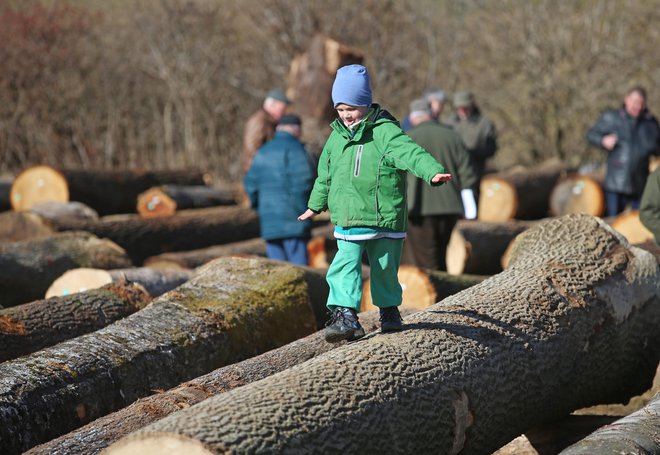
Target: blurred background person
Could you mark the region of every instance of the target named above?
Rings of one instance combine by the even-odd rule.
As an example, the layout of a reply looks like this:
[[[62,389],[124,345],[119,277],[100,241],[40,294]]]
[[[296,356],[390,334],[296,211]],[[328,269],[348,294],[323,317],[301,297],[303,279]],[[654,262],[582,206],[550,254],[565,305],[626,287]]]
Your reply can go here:
[[[656,244],[660,244],[660,166],[648,177],[642,196],[640,206],[640,219],[646,228],[654,234]]]
[[[614,216],[622,212],[629,205],[634,209],[639,209],[640,201],[649,173],[649,156],[660,154],[660,128],[657,120],[648,110],[646,104],[646,90],[637,85],[626,92],[622,107],[605,111],[588,131],[586,136],[589,143],[607,152],[607,170],[604,185],[606,201],[606,216]]]
[[[441,88],[428,88],[422,96],[430,105],[430,113],[432,118],[440,123],[440,117],[443,111],[446,100],[446,94]],[[412,124],[410,120],[410,112],[404,116],[401,122],[401,128],[405,131],[412,129]]]

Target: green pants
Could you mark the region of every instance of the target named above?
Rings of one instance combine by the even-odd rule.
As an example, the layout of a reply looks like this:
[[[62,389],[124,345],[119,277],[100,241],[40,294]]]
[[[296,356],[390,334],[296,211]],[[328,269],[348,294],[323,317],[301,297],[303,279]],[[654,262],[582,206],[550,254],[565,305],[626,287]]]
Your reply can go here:
[[[338,251],[329,268],[326,279],[330,288],[327,306],[331,311],[337,306],[353,308],[359,313],[362,299],[362,279],[361,260],[363,252],[366,249],[370,265],[370,286],[373,302],[378,307],[387,307],[400,305],[402,301],[402,289],[397,276],[402,253],[403,239],[396,239],[382,238],[360,241],[348,241],[337,239]]]

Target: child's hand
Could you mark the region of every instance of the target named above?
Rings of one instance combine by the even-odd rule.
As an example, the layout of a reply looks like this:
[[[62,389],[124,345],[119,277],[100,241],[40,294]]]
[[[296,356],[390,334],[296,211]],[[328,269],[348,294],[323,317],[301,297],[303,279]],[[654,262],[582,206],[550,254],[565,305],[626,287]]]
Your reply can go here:
[[[453,176],[450,174],[442,174],[438,173],[430,180],[434,183],[444,182],[448,182],[452,180]]]
[[[308,219],[316,215],[316,213],[310,209],[307,209],[304,213],[299,216],[298,219],[299,221],[303,221]]]

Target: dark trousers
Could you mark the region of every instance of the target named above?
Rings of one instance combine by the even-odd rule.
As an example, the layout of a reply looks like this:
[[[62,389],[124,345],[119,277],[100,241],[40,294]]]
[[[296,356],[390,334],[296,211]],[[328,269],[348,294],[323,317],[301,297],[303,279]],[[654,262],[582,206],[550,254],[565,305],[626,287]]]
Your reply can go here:
[[[606,207],[606,216],[611,217],[615,216],[622,212],[630,205],[632,209],[636,210],[639,209],[641,197],[637,196],[624,194],[607,190],[605,191]]]
[[[451,233],[458,220],[459,215],[433,215],[429,216],[413,216],[409,217],[408,224],[407,237],[404,243],[404,250],[402,263],[435,270],[446,271],[446,252]]]
[[[266,240],[266,252],[268,258],[273,259],[290,262],[294,264],[303,265],[309,265],[309,260],[307,246],[307,239],[303,238],[287,238],[283,239]]]

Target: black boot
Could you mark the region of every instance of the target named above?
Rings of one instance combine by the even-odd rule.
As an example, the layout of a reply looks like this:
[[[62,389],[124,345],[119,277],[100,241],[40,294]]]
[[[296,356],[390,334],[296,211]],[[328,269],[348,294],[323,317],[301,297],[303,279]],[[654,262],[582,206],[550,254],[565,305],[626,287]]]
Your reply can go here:
[[[334,343],[344,340],[351,341],[359,339],[365,335],[364,329],[360,325],[356,311],[351,308],[343,307],[336,307],[332,312],[332,318],[325,329],[325,338],[327,342]]]
[[[390,306],[392,307],[380,308],[380,312],[381,332],[387,332],[402,331],[402,319],[399,311],[397,306]]]

